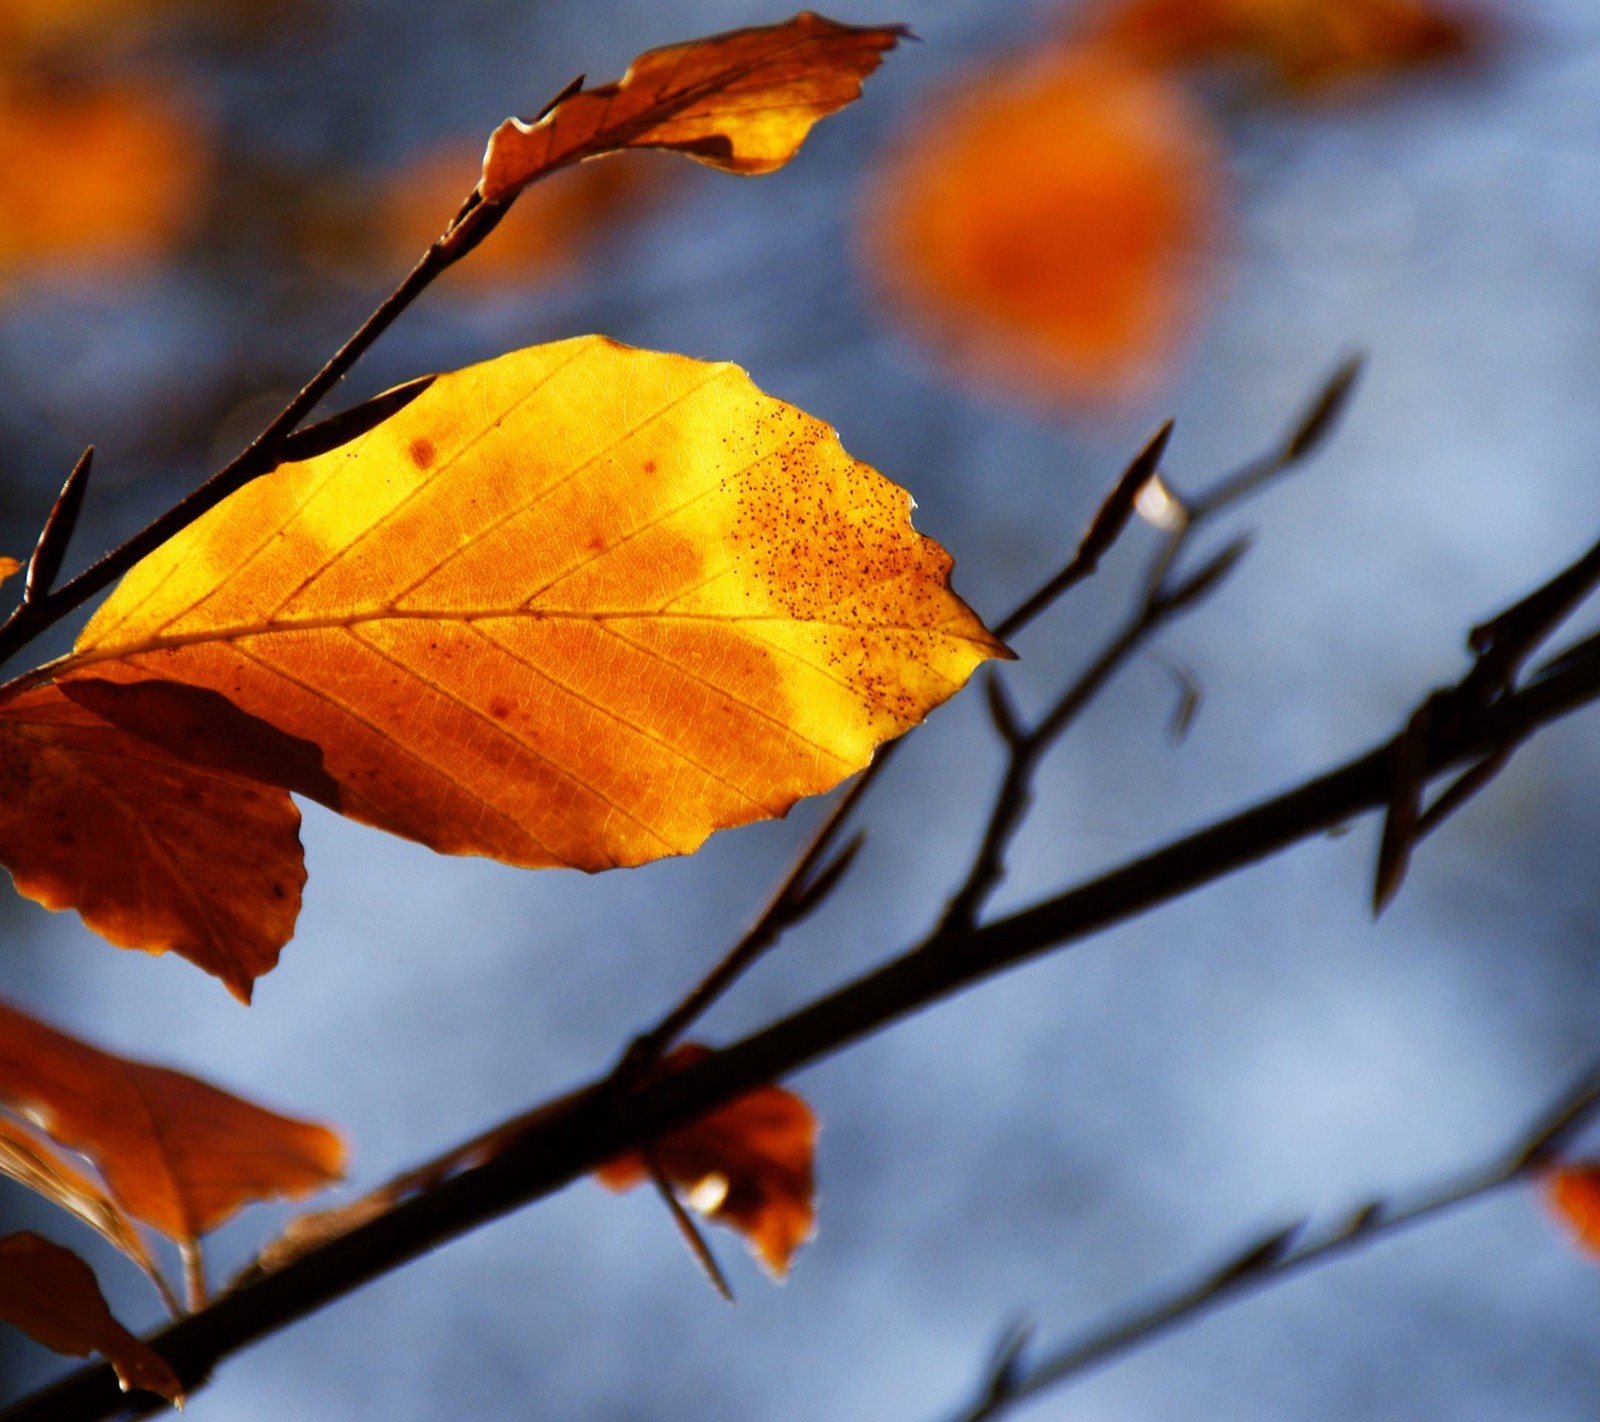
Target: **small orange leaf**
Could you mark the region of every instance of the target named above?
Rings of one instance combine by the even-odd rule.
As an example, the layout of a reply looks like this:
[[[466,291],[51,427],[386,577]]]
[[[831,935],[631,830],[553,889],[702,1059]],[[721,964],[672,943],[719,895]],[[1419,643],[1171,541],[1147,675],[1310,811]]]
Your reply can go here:
[[[1058,406],[1119,403],[1148,394],[1183,345],[1214,280],[1214,250],[1221,221],[1222,170],[1206,119],[1174,84],[1108,51],[1074,50],[983,74],[930,109],[871,187],[866,253],[870,268],[906,319],[982,385]]]
[[[1479,48],[1485,37],[1483,20],[1463,10],[1451,10],[1428,0],[1112,0],[1089,24],[1089,34],[1144,60],[1165,65],[1237,60],[1259,64],[1294,88],[1319,89],[1461,57]]]
[[[271,968],[294,929],[305,877],[298,832],[300,817],[287,793],[225,771],[208,769],[178,759],[109,724],[47,685],[0,703],[0,861],[9,869],[19,891],[53,910],[76,908],[90,927],[118,946],[178,953],[220,977],[241,1000],[249,1001],[252,979]]]
[[[628,148],[657,148],[675,151],[724,171],[747,175],[769,173],[792,159],[816,122],[859,97],[862,81],[906,32],[903,27],[854,28],[805,11],[780,24],[733,31],[640,54],[620,81],[568,94],[534,123],[509,118],[490,137],[479,190],[486,201],[503,201],[555,169]]]
[[[770,1085],[755,1090],[694,1123],[663,1136],[645,1152],[631,1152],[614,1158],[595,1171],[596,1179],[614,1191],[628,1190],[650,1178],[652,1161],[693,1209],[743,1235],[755,1255],[777,1279],[786,1275],[794,1253],[815,1233],[814,1157],[817,1126],[815,1115],[799,1095]],[[687,1042],[673,1051],[663,1063],[663,1073],[684,1068],[710,1054],[704,1046]]]
[[[171,250],[192,226],[211,166],[210,146],[198,121],[157,90],[122,85],[78,94],[20,94],[0,89],[0,287],[17,272],[66,262],[112,272],[142,269]]]
[[[55,1352],[82,1357],[97,1351],[112,1364],[123,1391],[141,1390],[156,1393],[181,1408],[184,1390],[175,1372],[155,1351],[121,1325],[109,1311],[91,1268],[73,1252],[25,1231],[0,1238],[0,1318]]]
[[[345,1147],[327,1128],[277,1115],[182,1073],[110,1055],[0,1003],[0,1101],[36,1122],[52,1140],[93,1160],[119,1206],[179,1243],[189,1243],[217,1227],[249,1201],[283,1196],[297,1197],[326,1186],[341,1174]]]
[[[1010,655],[948,587],[949,555],[909,526],[910,495],[846,454],[828,427],[760,392],[741,370],[586,337],[526,350],[437,379],[393,418],[331,452],[255,480],[141,562],[103,605],[57,672],[59,685],[102,715],[174,752],[307,792],[351,817],[448,852],[488,855],[514,864],[598,869],[694,851],[713,830],[783,814],[798,797],[828,790],[955,691],[985,658]]]
[[[22,570],[22,565],[17,559],[7,556],[0,556],[0,584]]]
[[[1600,1255],[1600,1162],[1582,1161],[1552,1169],[1543,1176],[1542,1185],[1546,1200],[1553,1214],[1570,1229],[1576,1243],[1590,1254]]]

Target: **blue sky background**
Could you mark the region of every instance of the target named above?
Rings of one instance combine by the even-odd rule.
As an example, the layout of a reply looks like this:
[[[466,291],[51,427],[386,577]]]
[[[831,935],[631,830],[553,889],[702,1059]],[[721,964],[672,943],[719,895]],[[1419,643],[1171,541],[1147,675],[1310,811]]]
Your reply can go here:
[[[1027,1317],[1048,1341],[1192,1274],[1264,1228],[1430,1181],[1506,1143],[1600,1048],[1599,720],[1590,713],[1546,735],[1421,851],[1401,898],[1376,925],[1366,907],[1377,828],[1369,820],[939,1007],[796,1079],[821,1116],[821,1230],[783,1289],[769,1287],[730,1236],[713,1236],[741,1299],[730,1310],[702,1284],[657,1201],[582,1185],[408,1268],[225,1365],[192,1410],[218,1422],[314,1417],[932,1421],[964,1402],[1001,1327]],[[836,424],[847,448],[914,491],[920,527],[953,549],[962,594],[995,616],[1059,563],[1110,477],[1160,416],[1178,416],[1168,474],[1193,488],[1268,444],[1338,358],[1359,347],[1371,363],[1350,418],[1317,464],[1236,520],[1260,540],[1223,593],[1161,639],[1203,680],[1207,700],[1187,742],[1169,744],[1170,678],[1155,660],[1134,663],[1048,765],[997,907],[1030,902],[1387,737],[1426,691],[1459,675],[1465,629],[1544,577],[1600,534],[1600,21],[1585,0],[1529,0],[1495,65],[1380,100],[1238,120],[1231,288],[1162,398],[1101,424],[1055,422],[960,388],[884,317],[853,261],[856,214],[875,159],[966,63],[1031,44],[1060,20],[1011,0],[840,1],[837,19],[910,21],[920,33],[786,171],[755,183],[694,171],[675,202],[600,243],[580,278],[488,299],[442,283],[351,380],[351,395],[582,330],[744,365],[763,387]],[[299,933],[247,1012],[187,963],[113,951],[68,917],[5,901],[5,997],[113,1049],[171,1063],[350,1133],[357,1190],[601,1069],[738,934],[821,811],[805,805],[786,822],[722,835],[696,858],[590,879],[445,858],[306,809],[309,887]],[[1600,1268],[1571,1252],[1528,1194],[1513,1192],[1240,1305],[1040,1402],[1026,1415],[1056,1419],[1574,1419],[1592,1417],[1600,1350]],[[314,368],[398,273],[313,280],[246,233],[232,248],[138,288],[37,291],[0,312],[8,549],[22,551],[60,473],[91,439],[101,459],[80,553],[109,544],[205,471],[205,439],[159,454],[144,411],[162,392],[200,387],[244,350],[270,392]],[[608,78],[642,48],[786,13],[748,0],[328,1],[323,18],[211,64],[211,103],[232,151],[257,165],[377,167],[537,105],[579,70]],[[836,900],[720,1006],[703,1035],[727,1041],[880,960],[927,928],[970,854],[1000,762],[975,695],[935,714],[870,803],[868,849]],[[1096,580],[1019,643],[1018,700],[1040,707],[1128,605],[1143,529]],[[157,1321],[142,1279],[61,1224],[55,1236],[86,1247],[126,1320]],[[276,1217],[260,1209],[223,1230],[211,1250],[219,1278],[243,1262]],[[4,1357],[3,1397],[61,1369],[32,1351]],[[46,1219],[7,1186],[0,1207],[18,1221]]]

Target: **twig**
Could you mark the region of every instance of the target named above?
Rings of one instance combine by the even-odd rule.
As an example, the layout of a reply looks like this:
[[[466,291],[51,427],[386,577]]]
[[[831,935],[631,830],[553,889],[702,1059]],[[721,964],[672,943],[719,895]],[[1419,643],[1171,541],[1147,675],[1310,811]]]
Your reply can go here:
[[[730,1305],[736,1302],[730,1283],[695,1221],[677,1195],[653,1152],[646,1150],[645,1157],[649,1173],[658,1195],[665,1204],[689,1251],[716,1292]]]
[[[1562,1094],[1545,1115],[1508,1150],[1475,1167],[1421,1192],[1410,1204],[1397,1208],[1380,1198],[1343,1213],[1332,1227],[1301,1243],[1303,1224],[1270,1232],[1225,1262],[1148,1304],[1085,1331],[1078,1339],[1024,1365],[1016,1362],[1001,1376],[987,1369],[974,1404],[951,1422],[989,1422],[1029,1399],[1069,1381],[1218,1308],[1515,1183],[1546,1168],[1559,1142],[1567,1140],[1600,1109],[1600,1067],[1598,1063]]]
[[[887,964],[739,1042],[624,1096],[610,1091],[604,1078],[528,1115],[535,1122],[480,1160],[348,1231],[337,1233],[278,1269],[262,1273],[149,1339],[193,1392],[227,1356],[458,1235],[565,1186],[624,1150],[633,1149],[761,1085],[779,1079],[963,988],[1053,949],[1075,943],[1386,803],[1390,741],[1304,784],[1006,918],[964,932],[934,935]],[[1560,668],[1532,680],[1465,723],[1434,728],[1424,749],[1430,775],[1503,744],[1518,745],[1535,730],[1600,697],[1600,646],[1562,652]],[[0,1413],[0,1422],[76,1422],[116,1415],[128,1406],[109,1366],[87,1366]],[[1563,1119],[1549,1127],[1554,1142],[1569,1125]]]
[[[1166,507],[1176,520],[1148,569],[1142,592],[1124,621],[1088,666],[1059,696],[1032,731],[1025,729],[993,677],[989,682],[991,715],[1009,754],[977,854],[966,879],[947,904],[940,930],[947,932],[971,927],[1004,878],[1007,854],[1032,805],[1032,786],[1039,766],[1105,684],[1164,623],[1205,598],[1223,582],[1249,547],[1246,539],[1237,539],[1176,585],[1168,580],[1193,534],[1210,519],[1262,490],[1319,448],[1349,399],[1361,363],[1351,358],[1334,371],[1278,446],[1222,479],[1200,497],[1186,501],[1161,485]],[[1159,474],[1160,460],[1173,428],[1169,421],[1136,458],[1106,506],[1117,521],[1111,539],[1137,505],[1138,497]],[[1185,731],[1199,698],[1188,695],[1180,706],[1181,723]],[[1083,547],[1092,547],[1093,528]],[[1031,610],[1035,598],[1022,605]]]
[[[1403,735],[1395,742],[1391,763],[1391,789],[1376,868],[1373,897],[1374,912],[1381,912],[1401,886],[1415,842],[1443,822],[1493,779],[1508,760],[1514,745],[1505,742],[1491,747],[1482,759],[1450,785],[1425,812],[1422,805],[1426,776],[1420,749],[1437,723],[1470,720],[1511,693],[1527,660],[1600,584],[1600,546],[1599,542],[1527,597],[1471,631],[1467,641],[1476,658],[1471,670],[1455,687],[1433,694],[1414,714]]]

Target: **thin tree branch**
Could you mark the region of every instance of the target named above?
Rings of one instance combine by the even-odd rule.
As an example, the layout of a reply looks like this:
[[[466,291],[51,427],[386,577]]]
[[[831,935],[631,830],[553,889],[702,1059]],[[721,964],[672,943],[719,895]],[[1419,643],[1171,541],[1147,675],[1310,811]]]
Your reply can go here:
[[[630,1093],[617,1093],[605,1077],[528,1115],[526,1129],[507,1133],[486,1156],[347,1231],[340,1232],[212,1301],[205,1309],[152,1335],[150,1342],[175,1367],[192,1393],[227,1356],[473,1227],[550,1194],[626,1149],[634,1149],[761,1085],[779,1079],[982,979],[1132,918],[1387,802],[1392,740],[1306,783],[1010,916],[971,930],[933,935],[896,959],[751,1036]],[[1558,656],[1558,667],[1469,717],[1444,718],[1431,729],[1422,750],[1429,775],[1527,739],[1535,730],[1600,697],[1600,648],[1578,646]],[[0,1412],[0,1422],[61,1422],[115,1416],[128,1405],[109,1366],[90,1366]],[[1557,1120],[1552,1140],[1568,1127]]]
[[[1524,1180],[1549,1166],[1554,1142],[1567,1139],[1600,1109],[1600,1066],[1596,1064],[1559,1097],[1543,1117],[1510,1148],[1483,1163],[1420,1192],[1410,1203],[1397,1207],[1381,1198],[1342,1213],[1337,1223],[1311,1240],[1303,1239],[1303,1224],[1268,1233],[1216,1268],[1141,1307],[1088,1329],[1076,1340],[1032,1361],[1013,1353],[1003,1374],[988,1369],[974,1405],[958,1414],[951,1422],[991,1422],[1025,1401],[1072,1380],[1218,1308]]]

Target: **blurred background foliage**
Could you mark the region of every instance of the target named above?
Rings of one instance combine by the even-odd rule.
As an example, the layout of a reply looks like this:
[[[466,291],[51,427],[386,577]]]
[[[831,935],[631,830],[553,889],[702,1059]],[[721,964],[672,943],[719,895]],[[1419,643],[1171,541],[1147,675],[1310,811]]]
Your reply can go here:
[[[1593,450],[1600,444],[1600,22],[1588,0],[1537,0],[1500,10],[1436,0],[908,0],[902,12],[841,0],[835,19],[910,22],[925,42],[904,48],[787,171],[751,184],[640,155],[590,165],[540,188],[357,369],[346,397],[580,330],[744,364],[764,387],[837,424],[847,448],[914,490],[921,526],[955,551],[961,592],[994,615],[1056,567],[1119,464],[1162,415],[1179,416],[1168,475],[1181,493],[1270,444],[1323,374],[1354,347],[1371,357],[1359,400],[1328,454],[1248,515],[1262,537],[1233,583],[1124,677],[1051,763],[1001,903],[1023,903],[1387,736],[1426,689],[1456,675],[1465,628],[1572,557],[1600,528]],[[1366,823],[956,1001],[801,1077],[821,1116],[822,1231],[781,1293],[736,1262],[737,1311],[703,1289],[659,1206],[583,1186],[388,1279],[231,1364],[196,1406],[208,1417],[935,1418],[965,1398],[1001,1325],[1024,1314],[1049,1338],[1201,1266],[1257,1230],[1462,1165],[1509,1139],[1600,1043],[1594,844],[1600,737],[1592,714],[1549,735],[1422,851],[1401,898],[1375,927],[1365,909],[1376,830]],[[113,543],[236,450],[393,284],[473,185],[485,136],[508,112],[532,113],[579,71],[610,79],[641,49],[784,14],[746,0],[6,0],[0,28],[0,548],[20,556],[81,447],[99,450],[77,557]],[[311,882],[299,934],[247,1012],[184,963],[114,952],[71,919],[5,900],[6,997],[74,1031],[346,1128],[365,1185],[597,1070],[736,934],[815,817],[815,806],[679,861],[589,880],[441,859],[307,810]],[[1529,1199],[1512,1195],[1249,1302],[1035,1407],[1041,1418],[1588,1418],[1600,1345],[1600,1271],[1569,1252]],[[927,926],[966,859],[998,761],[974,697],[921,730],[870,809],[868,850],[834,904],[718,1009],[710,1035],[727,1039],[870,963]],[[1037,706],[1091,650],[1138,585],[1137,535],[1067,609],[1023,638],[1011,685]],[[130,1323],[157,1317],[133,1270],[99,1253],[101,1280]],[[1206,692],[1187,741],[1168,743],[1175,658]],[[242,1263],[273,1217],[260,1211],[219,1236],[218,1274]],[[60,1369],[20,1346],[3,1357],[4,1397]],[[5,1185],[0,1210],[94,1253]]]

